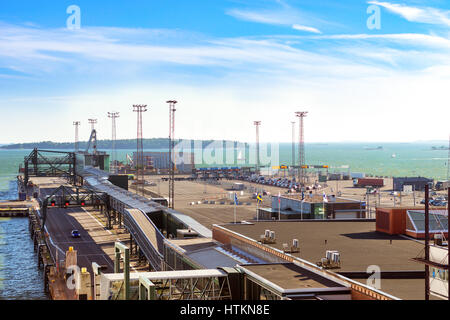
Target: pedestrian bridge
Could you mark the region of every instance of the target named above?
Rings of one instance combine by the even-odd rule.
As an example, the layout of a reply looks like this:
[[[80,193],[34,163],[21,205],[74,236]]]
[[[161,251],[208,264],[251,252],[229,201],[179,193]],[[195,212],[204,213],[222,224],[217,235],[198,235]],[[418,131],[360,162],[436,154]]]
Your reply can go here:
[[[109,207],[123,217],[123,224],[135,241],[154,270],[162,270],[162,266],[164,259],[164,242],[166,238],[164,236],[152,220],[152,216],[156,217],[162,215],[170,218],[171,223],[176,225],[177,229],[189,229],[195,231],[199,237],[212,238],[212,232],[208,229],[192,218],[142,196],[136,194],[114,185],[108,179],[110,173],[91,167],[87,167],[78,173],[84,180],[84,184],[97,191],[109,195]]]

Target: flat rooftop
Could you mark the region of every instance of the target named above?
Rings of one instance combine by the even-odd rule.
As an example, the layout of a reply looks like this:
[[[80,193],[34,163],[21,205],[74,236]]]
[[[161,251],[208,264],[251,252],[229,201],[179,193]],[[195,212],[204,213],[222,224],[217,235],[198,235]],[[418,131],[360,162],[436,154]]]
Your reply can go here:
[[[399,236],[393,236],[381,233],[375,231],[375,222],[361,221],[341,221],[337,220],[319,221],[284,221],[256,222],[249,224],[226,225],[222,226],[230,230],[257,241],[266,230],[275,231],[276,244],[264,244],[280,250],[282,250],[283,243],[292,244],[292,239],[299,239],[300,253],[291,253],[291,255],[308,261],[314,264],[324,257],[327,250],[338,250],[341,255],[341,268],[331,269],[329,270],[336,273],[343,272],[366,272],[369,265],[376,265],[381,268],[381,272],[394,271],[424,271],[424,266],[410,259],[419,256],[424,247],[423,243],[418,241]],[[424,279],[385,279],[381,278],[381,290],[399,298],[418,300],[424,299]],[[274,275],[274,282],[288,283],[293,280],[288,271]],[[361,283],[366,285],[366,279],[352,279]],[[272,276],[268,271],[264,276],[270,280]]]
[[[223,227],[258,241],[265,230],[275,231],[276,243],[267,245],[282,250],[284,242],[291,246],[293,239],[299,239],[300,252],[292,255],[314,263],[319,262],[325,255],[327,250],[336,250],[340,252],[341,258],[341,268],[332,270],[337,272],[350,271],[366,271],[368,266],[379,265],[382,271],[423,270],[423,266],[410,260],[418,255],[424,247],[422,243],[399,236],[393,236],[381,233],[375,231],[375,222],[334,220],[320,221],[282,221],[256,222],[249,224],[225,225]]]
[[[410,300],[425,300],[425,279],[381,279],[381,286],[380,290],[390,294],[401,299]],[[431,294],[430,294],[430,300],[443,300]],[[365,279],[352,279],[365,284],[367,280]]]
[[[202,238],[197,238],[175,239],[168,239],[169,242],[179,247],[187,252],[189,252],[203,249],[217,246],[218,244],[210,238]]]
[[[344,286],[338,283],[300,267],[292,263],[278,264],[257,264],[240,266],[240,268],[245,269],[258,276],[274,284],[284,290],[288,290],[301,289],[299,290],[318,288],[344,288]]]

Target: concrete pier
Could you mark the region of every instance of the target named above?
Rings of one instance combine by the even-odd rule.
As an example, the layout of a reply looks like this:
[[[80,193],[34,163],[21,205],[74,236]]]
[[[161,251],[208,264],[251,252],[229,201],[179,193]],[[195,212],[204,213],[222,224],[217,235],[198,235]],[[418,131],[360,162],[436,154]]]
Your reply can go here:
[[[34,206],[32,201],[0,201],[0,218],[19,217],[28,217],[29,213],[29,208]]]

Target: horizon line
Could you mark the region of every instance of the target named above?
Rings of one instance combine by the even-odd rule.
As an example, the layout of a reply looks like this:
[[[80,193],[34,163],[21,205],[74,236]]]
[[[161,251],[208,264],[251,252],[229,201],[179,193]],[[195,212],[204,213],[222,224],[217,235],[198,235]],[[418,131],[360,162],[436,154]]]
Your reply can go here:
[[[433,139],[427,140],[420,140],[398,141],[376,141],[354,140],[325,141],[305,141],[305,145],[308,144],[316,144],[339,143],[368,143],[372,144],[391,143],[447,143],[447,140]],[[37,144],[44,143],[67,144],[74,144],[74,141],[61,141],[63,142],[48,140],[43,141],[25,142],[14,142],[0,143],[0,147],[7,146],[23,144]],[[246,141],[242,141],[227,139],[197,139],[174,139],[180,141],[184,140],[187,141],[229,141],[233,142],[251,144],[255,144],[255,141],[250,142]],[[262,144],[287,143],[291,144],[293,141],[261,141],[258,143]],[[144,140],[161,139],[170,139],[167,137],[154,137],[150,138],[143,138]],[[124,138],[122,139],[117,139],[114,141],[135,140],[137,138]],[[113,140],[111,139],[100,139],[99,141],[104,141],[108,142]],[[79,141],[79,143],[88,143],[88,139],[84,141]],[[298,141],[295,141],[295,144],[298,145]]]

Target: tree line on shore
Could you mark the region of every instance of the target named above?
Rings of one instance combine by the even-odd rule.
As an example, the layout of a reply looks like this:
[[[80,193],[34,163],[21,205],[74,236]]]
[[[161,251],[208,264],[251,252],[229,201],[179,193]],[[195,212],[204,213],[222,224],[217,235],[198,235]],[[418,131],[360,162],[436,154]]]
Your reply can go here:
[[[0,149],[6,149],[10,150],[19,149],[33,149],[35,148],[42,149],[61,150],[59,149],[70,150],[74,149],[74,142],[63,142],[41,141],[43,142],[21,143],[4,145],[0,146]],[[143,149],[168,149],[169,145],[169,138],[152,138],[150,139],[143,139]],[[116,149],[136,149],[136,139],[121,139],[116,141],[115,144]],[[104,150],[112,149],[112,140],[97,140],[97,149]],[[216,140],[195,140],[196,143],[201,142],[203,148],[215,141]],[[79,150],[85,150],[87,147],[88,141],[79,141]],[[176,144],[182,140],[175,140],[175,144]],[[194,140],[190,141],[194,143]]]

